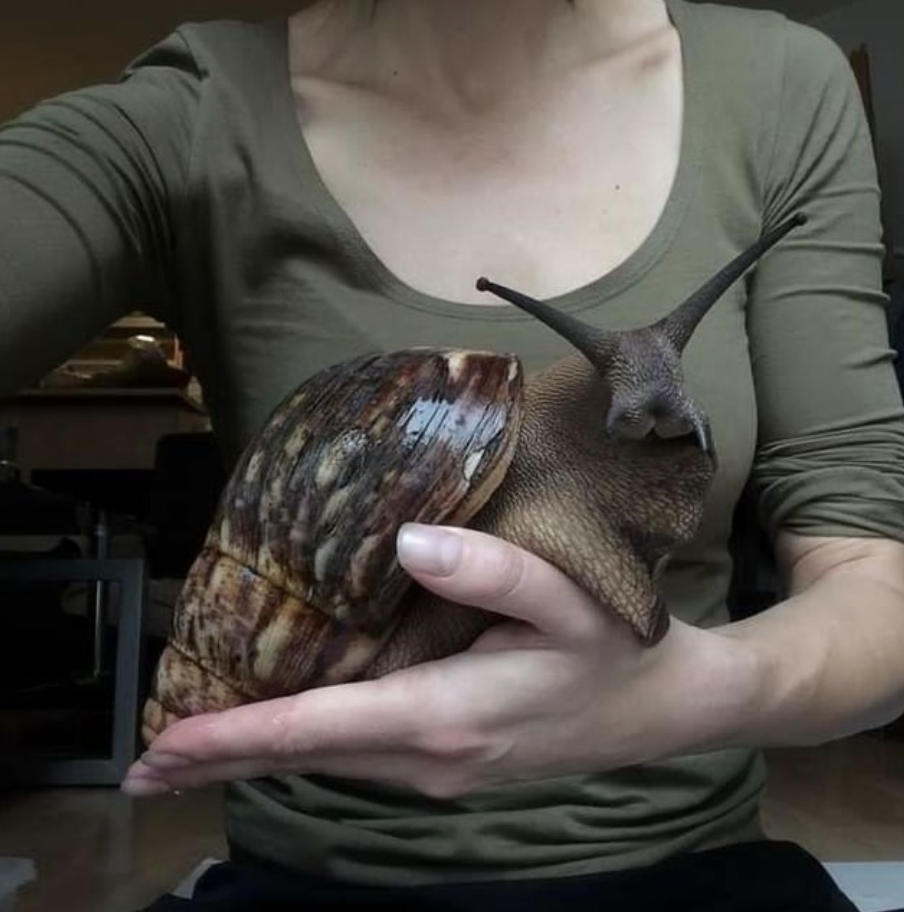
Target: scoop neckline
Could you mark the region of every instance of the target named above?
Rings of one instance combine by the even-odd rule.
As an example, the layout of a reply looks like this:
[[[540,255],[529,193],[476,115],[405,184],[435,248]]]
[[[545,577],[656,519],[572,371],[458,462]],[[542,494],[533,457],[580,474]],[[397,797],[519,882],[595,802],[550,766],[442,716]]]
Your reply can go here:
[[[288,19],[283,18],[274,23],[278,31],[280,53],[275,65],[278,104],[273,108],[288,134],[292,166],[304,191],[306,203],[314,207],[340,247],[354,265],[362,282],[400,305],[423,312],[471,321],[501,322],[524,322],[534,319],[517,309],[501,305],[477,305],[433,295],[411,286],[394,273],[377,254],[322,178],[298,117],[291,81]],[[679,39],[682,62],[682,121],[678,163],[667,198],[652,229],[635,249],[611,270],[575,288],[542,300],[562,311],[576,313],[598,306],[639,281],[664,255],[676,237],[700,170],[699,146],[705,130],[704,92],[701,84],[705,77],[698,60],[693,21],[681,0],[665,0],[668,13]]]

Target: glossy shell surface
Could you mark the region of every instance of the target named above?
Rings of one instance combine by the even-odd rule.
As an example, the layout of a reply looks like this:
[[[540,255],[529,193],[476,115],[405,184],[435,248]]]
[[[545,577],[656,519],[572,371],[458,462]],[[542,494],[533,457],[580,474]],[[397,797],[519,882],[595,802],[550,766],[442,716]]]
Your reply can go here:
[[[522,371],[516,357],[480,352],[423,349],[365,356],[330,368],[309,379],[275,410],[233,470],[203,549],[190,572],[177,605],[171,638],[158,666],[145,715],[146,740],[176,717],[299,691],[312,686],[356,677],[391,632],[412,583],[395,558],[395,534],[405,520],[464,525],[483,505],[504,476],[518,437],[522,406]]]

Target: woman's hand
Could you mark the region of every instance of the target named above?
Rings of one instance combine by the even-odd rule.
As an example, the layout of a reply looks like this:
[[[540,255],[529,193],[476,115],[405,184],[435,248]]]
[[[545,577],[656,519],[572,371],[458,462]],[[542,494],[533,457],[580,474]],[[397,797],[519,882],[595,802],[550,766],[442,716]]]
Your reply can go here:
[[[755,664],[742,643],[674,621],[664,641],[650,649],[639,644],[629,630],[555,568],[509,543],[474,531],[409,525],[399,536],[399,557],[404,567],[419,583],[452,601],[487,609],[509,618],[485,634],[465,653],[398,671],[379,680],[313,689],[301,694],[180,721],[162,733],[130,771],[123,788],[130,795],[151,795],[218,782],[286,774],[318,774],[401,783],[435,797],[451,797],[491,784],[619,767],[724,743],[757,684]]]

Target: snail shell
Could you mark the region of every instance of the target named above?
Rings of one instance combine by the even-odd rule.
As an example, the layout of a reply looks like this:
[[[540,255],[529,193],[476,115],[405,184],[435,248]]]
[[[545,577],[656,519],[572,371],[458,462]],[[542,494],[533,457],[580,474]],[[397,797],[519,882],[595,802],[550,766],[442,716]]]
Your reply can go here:
[[[366,356],[327,369],[309,379],[277,408],[233,470],[202,550],[189,572],[176,607],[171,637],[160,659],[144,714],[143,738],[148,741],[176,718],[297,692],[359,676],[393,632],[415,587],[394,556],[396,532],[404,520],[464,525],[481,509],[506,473],[518,439],[522,413],[522,370],[516,357],[471,351],[417,349]]]

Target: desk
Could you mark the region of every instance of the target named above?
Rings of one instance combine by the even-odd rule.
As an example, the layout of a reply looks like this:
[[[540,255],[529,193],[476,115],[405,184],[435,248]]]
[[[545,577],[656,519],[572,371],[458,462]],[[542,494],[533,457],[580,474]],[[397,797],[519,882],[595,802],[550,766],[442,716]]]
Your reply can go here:
[[[151,469],[154,464],[155,447],[159,438],[170,433],[207,431],[210,427],[206,412],[194,400],[178,389],[137,389],[64,388],[28,390],[0,401],[0,427],[12,425],[18,427],[18,464],[27,472],[38,470],[66,470]]]

